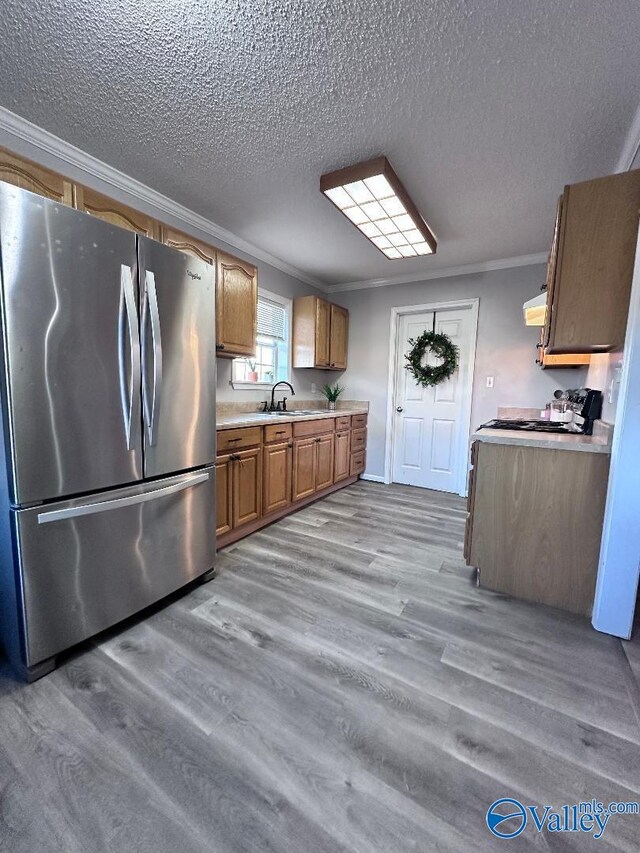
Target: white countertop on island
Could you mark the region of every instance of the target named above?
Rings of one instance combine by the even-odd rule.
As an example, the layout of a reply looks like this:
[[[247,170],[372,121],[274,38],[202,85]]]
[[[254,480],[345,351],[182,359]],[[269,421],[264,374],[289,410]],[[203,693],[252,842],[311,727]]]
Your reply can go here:
[[[551,449],[610,454],[611,450],[611,431],[601,434],[589,436],[578,434],[552,433],[503,429],[488,429],[478,429],[472,434],[471,441],[479,441],[492,443]]]

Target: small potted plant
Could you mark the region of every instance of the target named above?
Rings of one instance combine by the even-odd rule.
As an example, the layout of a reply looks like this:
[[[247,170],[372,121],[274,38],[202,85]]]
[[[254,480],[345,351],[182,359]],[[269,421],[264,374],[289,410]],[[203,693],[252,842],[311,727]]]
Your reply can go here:
[[[344,392],[345,388],[336,383],[333,386],[329,384],[325,384],[321,390],[322,395],[327,399],[329,411],[334,411],[336,408],[336,402],[341,394]]]
[[[247,381],[252,382],[258,382],[258,374],[256,370],[256,361],[247,357],[245,360],[249,368],[247,375]]]

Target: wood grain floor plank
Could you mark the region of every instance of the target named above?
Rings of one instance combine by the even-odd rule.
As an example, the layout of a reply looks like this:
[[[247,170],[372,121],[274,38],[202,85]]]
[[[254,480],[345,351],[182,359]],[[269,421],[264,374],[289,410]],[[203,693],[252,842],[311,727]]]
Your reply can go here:
[[[640,729],[629,685],[640,665],[637,640],[625,646],[592,630],[586,620],[482,590],[462,558],[466,502],[456,495],[359,481],[223,550],[218,557],[219,577],[77,653],[51,675],[32,686],[18,685],[0,669],[0,852],[5,853],[289,853],[452,853],[503,849],[485,827],[485,809],[498,796],[516,796],[529,803],[640,798]],[[584,836],[526,832],[517,840],[521,850],[583,852]],[[638,817],[619,817],[597,844],[602,851],[637,851]]]

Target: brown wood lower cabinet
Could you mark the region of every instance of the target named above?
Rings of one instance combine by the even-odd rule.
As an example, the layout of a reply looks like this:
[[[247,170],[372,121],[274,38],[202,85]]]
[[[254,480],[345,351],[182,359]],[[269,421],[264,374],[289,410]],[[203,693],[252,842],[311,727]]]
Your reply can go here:
[[[216,462],[217,491],[216,530],[220,548],[322,496],[354,482],[365,467],[365,447],[352,453],[352,435],[358,431],[358,445],[362,445],[366,430],[366,415],[359,415],[355,431],[348,416],[270,425],[263,427],[243,427],[218,431],[218,456]]]
[[[316,460],[315,483],[315,491],[319,491],[328,487],[333,484],[334,452],[334,435],[323,436],[316,439]]]
[[[334,463],[334,482],[338,482],[348,477],[350,472],[350,441],[351,435],[349,430],[345,432],[340,432],[335,434]]]
[[[480,585],[519,598],[549,605],[588,616],[592,609],[608,480],[609,458],[608,454],[478,442],[472,455],[474,466],[470,479],[469,510],[465,540],[465,559],[478,568]]]
[[[215,464],[216,484],[216,535],[221,536],[241,526],[249,523],[259,518],[261,514],[261,487],[262,481],[261,448],[254,448],[236,453],[226,454],[218,457]]]
[[[233,455],[232,463],[233,501],[233,528],[252,522],[261,516],[261,487],[262,481],[261,448],[249,449]]]
[[[230,458],[228,455],[217,458],[215,466],[216,486],[216,535],[220,536],[229,532],[232,528],[232,483]]]
[[[297,501],[312,495],[315,491],[316,449],[316,438],[308,438],[295,441],[293,451],[293,500]]]
[[[265,446],[263,450],[263,516],[291,505],[292,493],[292,450],[293,446],[290,441]]]
[[[294,441],[293,488],[293,501],[300,500],[332,485],[333,481],[334,447],[334,433],[313,438],[305,438]]]

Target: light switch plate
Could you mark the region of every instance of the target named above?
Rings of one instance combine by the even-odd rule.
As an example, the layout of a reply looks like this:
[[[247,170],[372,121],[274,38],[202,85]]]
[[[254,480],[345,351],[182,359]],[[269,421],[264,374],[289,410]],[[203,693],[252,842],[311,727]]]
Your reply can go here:
[[[486,387],[489,388],[493,388],[494,386],[494,376],[487,376],[486,379]]]

